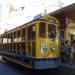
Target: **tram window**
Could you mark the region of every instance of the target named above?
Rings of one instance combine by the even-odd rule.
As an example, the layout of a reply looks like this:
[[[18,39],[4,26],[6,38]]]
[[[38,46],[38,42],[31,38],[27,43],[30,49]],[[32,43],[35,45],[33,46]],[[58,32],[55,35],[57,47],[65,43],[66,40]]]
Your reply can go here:
[[[9,42],[9,35],[7,35],[7,42]]]
[[[7,44],[7,50],[9,53],[9,44]]]
[[[6,53],[6,45],[4,43],[3,49]]]
[[[28,36],[28,40],[35,40],[36,35],[36,31],[33,31],[33,26],[36,26],[34,25],[30,26],[28,28],[28,34],[27,32]]]
[[[42,22],[39,24],[39,35],[40,37],[44,37],[45,39],[46,35],[46,23]]]
[[[31,56],[31,42],[28,42],[28,55]]]
[[[3,41],[3,43],[7,43],[7,36],[4,36]]]
[[[3,50],[3,44],[1,44],[1,49],[0,50],[4,51]]]
[[[10,52],[12,52],[12,44],[10,44]]]
[[[55,38],[56,36],[56,26],[55,26],[51,24],[49,24],[48,27],[48,37],[51,38]]]
[[[51,36],[52,39],[53,37],[54,39],[55,35],[52,31]]]
[[[22,30],[22,41],[25,41],[26,37],[26,31],[24,27]]]
[[[14,42],[18,41],[16,39],[16,32],[14,32]]]
[[[1,48],[2,44],[0,44],[0,50],[2,50],[2,46]]]
[[[13,43],[13,53],[16,53],[16,45],[17,44]]]
[[[3,50],[2,46],[4,45],[0,44],[1,45],[1,49],[0,50],[2,50],[3,52]]]
[[[21,50],[22,54],[26,55],[26,43],[22,43],[21,46]]]
[[[14,38],[16,38],[16,32],[14,32]]]
[[[17,32],[17,37],[20,37],[21,33],[19,29]]]
[[[18,44],[17,42],[17,53],[21,54],[20,53],[20,47],[21,47],[19,42]]]
[[[35,56],[36,47],[36,43],[34,42],[32,42],[32,56]]]
[[[10,50],[10,44],[8,44],[8,53]]]
[[[4,45],[5,46],[3,43],[3,51],[5,51]]]
[[[17,33],[17,37],[19,43],[21,40],[21,30],[18,30]]]
[[[7,48],[7,44],[5,44],[6,53],[7,52],[8,52]]]
[[[3,37],[0,38],[0,43],[3,43]]]
[[[13,34],[12,32],[10,36],[11,38],[11,42],[13,42]]]
[[[6,44],[8,41],[9,35],[7,35],[7,41]]]

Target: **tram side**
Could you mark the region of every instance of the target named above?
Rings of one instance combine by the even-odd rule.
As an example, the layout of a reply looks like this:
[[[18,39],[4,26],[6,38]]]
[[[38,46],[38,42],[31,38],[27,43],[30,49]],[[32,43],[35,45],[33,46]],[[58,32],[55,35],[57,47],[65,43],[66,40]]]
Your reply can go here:
[[[54,68],[58,67],[60,63],[60,50],[59,35],[59,23],[57,19],[53,17],[49,16],[45,16],[39,19],[28,23],[18,27],[7,32],[1,35],[0,36],[0,54],[1,54],[3,58],[8,60],[19,64],[31,69],[39,69]]]

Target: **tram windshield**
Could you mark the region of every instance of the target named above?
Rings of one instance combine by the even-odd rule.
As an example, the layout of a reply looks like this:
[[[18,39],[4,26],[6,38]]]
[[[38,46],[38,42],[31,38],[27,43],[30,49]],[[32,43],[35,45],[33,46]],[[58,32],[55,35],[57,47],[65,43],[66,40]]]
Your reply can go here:
[[[40,22],[39,27],[39,37],[44,38],[46,37],[46,23],[42,22]]]
[[[40,22],[39,25],[39,37],[42,38],[47,38],[45,37],[49,36],[47,37],[52,39],[56,38],[56,26],[52,24],[48,24],[48,31],[47,28],[47,24],[44,22]],[[48,33],[49,34],[46,33],[47,31]]]
[[[56,26],[52,24],[48,24],[48,38],[49,38],[53,39],[56,38]]]

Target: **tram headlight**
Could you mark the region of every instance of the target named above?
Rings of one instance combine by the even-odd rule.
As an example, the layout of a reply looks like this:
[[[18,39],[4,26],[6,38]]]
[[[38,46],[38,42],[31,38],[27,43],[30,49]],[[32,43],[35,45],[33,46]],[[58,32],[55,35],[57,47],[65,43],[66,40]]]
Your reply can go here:
[[[55,45],[51,45],[50,49],[53,51],[57,50],[56,49]]]
[[[41,52],[43,52],[47,51],[47,45],[48,44],[44,43],[42,44],[41,45]]]

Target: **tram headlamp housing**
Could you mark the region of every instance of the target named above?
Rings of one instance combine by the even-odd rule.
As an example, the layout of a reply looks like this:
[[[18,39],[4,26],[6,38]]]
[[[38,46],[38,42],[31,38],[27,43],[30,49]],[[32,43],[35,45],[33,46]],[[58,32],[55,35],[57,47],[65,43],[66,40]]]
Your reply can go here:
[[[56,49],[55,45],[51,45],[50,49],[53,51],[57,50]]]
[[[41,46],[41,52],[43,52],[47,51],[47,44],[46,43],[42,43]]]

